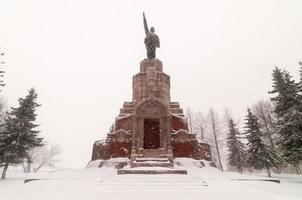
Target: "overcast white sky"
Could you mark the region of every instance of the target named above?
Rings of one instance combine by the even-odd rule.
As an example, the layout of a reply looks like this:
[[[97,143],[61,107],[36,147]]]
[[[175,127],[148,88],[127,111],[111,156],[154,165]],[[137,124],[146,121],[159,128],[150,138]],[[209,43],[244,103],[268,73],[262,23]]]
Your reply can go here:
[[[10,106],[17,106],[17,99],[26,95],[29,88],[35,87],[39,95],[38,101],[43,105],[38,111],[38,122],[43,135],[52,143],[59,143],[64,149],[61,166],[77,168],[85,166],[91,157],[92,144],[96,140],[104,138],[124,101],[131,101],[132,89],[132,76],[139,71],[139,62],[145,57],[144,34],[141,12],[145,11],[149,25],[154,27],[161,40],[161,47],[157,52],[158,58],[164,62],[164,71],[171,76],[171,96],[173,101],[179,101],[182,107],[207,112],[210,106],[221,112],[228,106],[236,119],[242,119],[246,113],[246,108],[260,99],[270,98],[267,91],[271,89],[271,71],[275,65],[285,68],[297,78],[299,69],[298,61],[302,59],[302,0],[279,1],[275,0],[234,0],[182,1],[170,0],[162,1],[152,0],[122,1],[78,0],[0,0],[0,45],[6,54],[4,67],[6,85],[2,94],[7,98]]]

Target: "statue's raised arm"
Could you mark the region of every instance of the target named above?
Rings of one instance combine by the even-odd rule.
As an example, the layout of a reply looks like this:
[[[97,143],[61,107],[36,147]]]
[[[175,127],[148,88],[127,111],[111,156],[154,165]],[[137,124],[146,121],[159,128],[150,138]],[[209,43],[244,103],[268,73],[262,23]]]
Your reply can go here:
[[[143,20],[145,32],[146,36],[148,34],[149,30],[147,22],[144,11],[143,14]]]
[[[146,34],[144,42],[146,47],[147,53],[147,58],[150,59],[155,59],[156,57],[156,48],[159,48],[160,46],[159,37],[155,34],[155,30],[154,27],[151,27],[150,30],[149,30],[147,22],[145,15],[145,13],[143,13],[143,18],[145,33]]]

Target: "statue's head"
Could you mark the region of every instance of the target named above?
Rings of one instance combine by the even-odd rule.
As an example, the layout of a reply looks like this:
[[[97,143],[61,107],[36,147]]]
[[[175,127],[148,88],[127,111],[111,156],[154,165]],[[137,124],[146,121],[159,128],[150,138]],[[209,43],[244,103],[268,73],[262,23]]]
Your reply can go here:
[[[154,33],[155,31],[154,27],[151,27],[150,30],[150,32]]]

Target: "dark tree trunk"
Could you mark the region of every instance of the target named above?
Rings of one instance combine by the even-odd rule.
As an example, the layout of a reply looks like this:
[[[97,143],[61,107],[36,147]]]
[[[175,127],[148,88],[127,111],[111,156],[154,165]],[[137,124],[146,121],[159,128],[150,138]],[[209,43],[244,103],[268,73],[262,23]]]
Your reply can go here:
[[[242,167],[238,166],[240,167],[237,168],[239,173],[242,174],[243,174],[243,170]]]
[[[271,177],[270,167],[269,169],[268,165],[266,168],[268,176],[269,177]]]
[[[46,162],[42,162],[38,167],[33,169],[34,173],[38,172],[38,171],[45,163]]]
[[[294,167],[296,171],[296,174],[299,175],[301,174],[301,169],[299,165],[299,162],[295,164]]]
[[[31,164],[33,163],[32,158],[32,152],[30,155],[29,152],[26,156],[25,163],[25,173],[30,173],[31,171]]]
[[[24,172],[25,174],[26,172],[26,164],[27,163],[23,162],[22,165]]]
[[[223,169],[221,158],[220,155],[220,151],[219,150],[217,137],[215,127],[214,125],[213,131],[215,142],[215,146],[217,154],[220,167],[221,171],[225,171]]]
[[[218,160],[220,167],[221,171],[225,171],[223,169],[220,153],[218,145],[217,132],[216,134],[217,126],[217,125],[215,121],[215,114],[213,110],[210,110],[210,117],[213,134],[215,143],[215,146],[217,154]]]
[[[204,141],[204,132],[203,127],[200,127],[201,136],[201,140]]]
[[[25,173],[31,173],[31,166],[32,162],[29,160],[27,160],[27,171],[26,169],[27,172]]]
[[[8,161],[4,166],[4,170],[3,168],[1,179],[6,179],[6,173],[9,165]]]
[[[276,166],[276,170],[277,174],[281,174],[282,172],[280,167],[278,166]]]

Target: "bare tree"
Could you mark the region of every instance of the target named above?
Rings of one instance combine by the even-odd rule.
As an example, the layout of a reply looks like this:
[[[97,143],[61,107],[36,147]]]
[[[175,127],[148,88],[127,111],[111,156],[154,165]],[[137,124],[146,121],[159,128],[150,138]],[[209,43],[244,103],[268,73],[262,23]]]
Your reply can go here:
[[[194,114],[192,110],[190,110],[192,109],[188,107],[186,113],[186,114],[188,118],[189,129],[190,133],[193,133],[193,128]]]
[[[22,165],[25,173],[30,173],[31,171],[31,166],[33,162],[35,153],[36,153],[36,149],[39,148],[40,148],[42,147],[39,147],[35,148],[27,152],[25,159]]]
[[[272,151],[276,154],[278,154],[278,148],[276,144],[277,136],[276,132],[277,134],[276,120],[277,122],[276,116],[274,112],[275,108],[272,102],[268,100],[261,100],[252,106],[252,110],[257,117],[259,122],[260,128],[264,134],[264,136],[263,140],[270,146]],[[281,167],[276,165],[277,173],[281,173]]]
[[[37,155],[39,155],[39,159],[40,163],[37,167],[34,168],[34,172],[36,172],[43,166],[45,166],[54,167],[55,165],[58,161],[57,156],[62,153],[62,150],[60,146],[58,145],[53,145],[49,147],[51,148],[46,148]]]
[[[29,165],[28,162],[24,162],[23,165],[24,172],[28,173],[32,171],[33,168],[33,172],[38,172],[41,167],[46,166],[50,167],[54,167],[55,165],[59,160],[57,159],[58,155],[62,153],[62,150],[60,146],[58,145],[53,145],[49,146],[44,146],[35,148],[31,150],[28,154],[27,160],[29,160],[31,161]]]
[[[224,120],[227,125],[228,125],[231,119],[232,119],[231,115],[232,115],[230,110],[228,109],[230,108],[225,108],[224,113],[225,120]]]
[[[219,162],[219,167],[222,171],[224,170],[223,168],[221,155],[219,141],[219,136],[221,129],[221,124],[219,120],[218,115],[213,109],[210,109],[208,114],[209,122],[210,128],[209,126],[210,132],[211,132],[213,137],[212,137],[214,141],[212,145],[214,145],[214,148],[217,154],[218,164]]]
[[[275,143],[274,138],[276,131],[276,117],[273,112],[274,108],[273,104],[269,101],[265,101],[261,100],[263,101],[258,101],[252,108],[253,113],[258,117],[259,123],[269,142],[270,147],[271,145],[272,150],[276,151]]]
[[[208,127],[208,121],[201,111],[199,111],[195,113],[194,117],[193,126],[192,124],[193,128],[193,132],[200,136],[200,140],[203,141],[205,140],[206,131]]]

